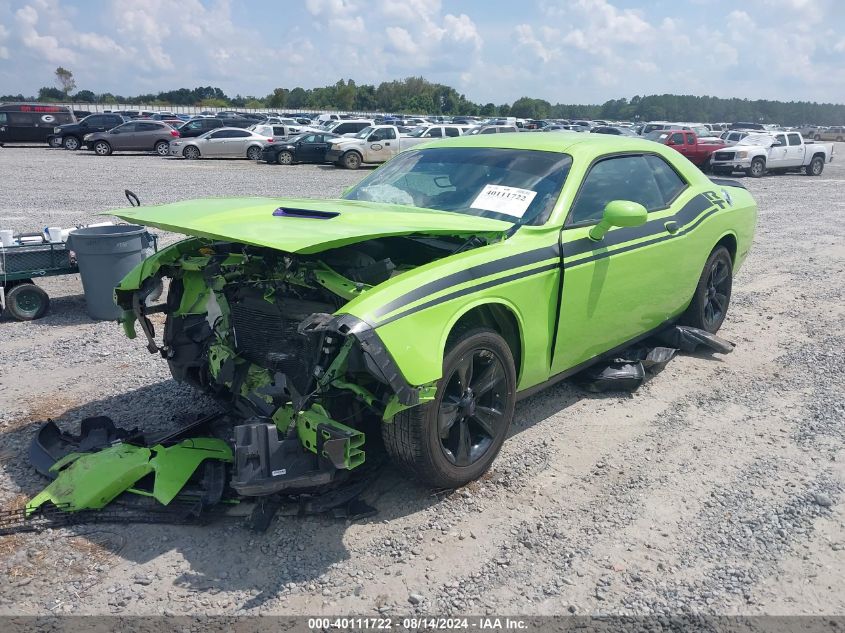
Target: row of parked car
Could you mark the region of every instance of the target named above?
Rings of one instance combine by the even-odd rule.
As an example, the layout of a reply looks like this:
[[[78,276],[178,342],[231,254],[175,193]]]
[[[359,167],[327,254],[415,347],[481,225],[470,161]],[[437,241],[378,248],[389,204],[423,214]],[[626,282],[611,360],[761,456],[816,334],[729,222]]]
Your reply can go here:
[[[811,175],[819,175],[834,153],[833,145],[804,140],[805,132],[801,130],[782,130],[758,123],[708,124],[658,121],[641,124],[606,121],[526,120],[513,118],[473,119],[468,117],[354,118],[348,115],[324,114],[313,117],[275,114],[259,115],[230,111],[205,113],[192,117],[165,112],[109,112],[92,114],[80,120],[61,123],[59,107],[20,104],[19,108],[33,117],[56,123],[45,135],[49,146],[75,150],[86,148],[103,157],[118,151],[151,151],[160,155],[190,159],[211,158],[241,158],[285,165],[303,162],[328,163],[351,169],[367,164],[382,163],[404,150],[431,139],[468,135],[513,132],[550,132],[571,131],[641,137],[672,147],[702,169],[726,174],[741,171],[754,177],[768,172],[800,169]],[[830,128],[834,140],[841,140],[836,131],[844,128]]]

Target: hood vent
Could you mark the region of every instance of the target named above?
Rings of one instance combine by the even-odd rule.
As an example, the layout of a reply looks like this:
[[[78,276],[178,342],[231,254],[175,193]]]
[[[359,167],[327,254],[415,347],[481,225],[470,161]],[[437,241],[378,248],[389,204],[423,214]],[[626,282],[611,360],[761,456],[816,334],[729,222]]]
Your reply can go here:
[[[314,219],[330,219],[341,215],[337,212],[336,212],[290,208],[278,207],[273,213],[273,217],[292,217]]]

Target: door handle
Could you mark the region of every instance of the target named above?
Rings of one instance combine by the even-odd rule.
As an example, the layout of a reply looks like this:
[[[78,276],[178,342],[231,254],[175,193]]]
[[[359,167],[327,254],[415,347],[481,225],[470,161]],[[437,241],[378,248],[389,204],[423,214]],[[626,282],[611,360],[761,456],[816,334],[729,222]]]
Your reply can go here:
[[[675,234],[679,231],[679,227],[677,221],[668,221],[664,224],[665,230],[671,234]]]
[[[390,142],[385,142],[385,145],[388,146],[390,145]]]

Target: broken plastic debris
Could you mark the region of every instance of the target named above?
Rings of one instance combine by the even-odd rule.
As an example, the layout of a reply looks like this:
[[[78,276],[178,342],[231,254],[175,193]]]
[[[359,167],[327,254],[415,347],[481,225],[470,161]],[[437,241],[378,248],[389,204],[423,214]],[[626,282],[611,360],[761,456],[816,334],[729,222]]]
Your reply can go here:
[[[644,382],[647,373],[655,374],[660,372],[678,351],[694,352],[702,345],[721,353],[729,353],[735,348],[733,343],[703,330],[687,326],[673,326],[660,332],[644,342],[628,348],[616,358],[590,367],[576,375],[575,381],[581,388],[594,393],[610,391],[634,391]],[[648,343],[660,343],[667,346],[652,346]]]

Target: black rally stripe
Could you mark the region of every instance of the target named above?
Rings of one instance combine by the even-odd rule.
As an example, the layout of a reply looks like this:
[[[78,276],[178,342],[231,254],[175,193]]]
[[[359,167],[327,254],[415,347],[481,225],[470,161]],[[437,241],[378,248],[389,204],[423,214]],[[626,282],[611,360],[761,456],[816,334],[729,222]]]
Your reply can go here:
[[[558,244],[549,246],[478,265],[446,276],[438,280],[423,285],[383,305],[373,313],[373,317],[377,319],[382,316],[430,295],[457,285],[502,272],[540,262],[560,256],[560,248]]]
[[[631,251],[643,247],[655,244],[682,236],[698,227],[702,222],[715,213],[721,210],[720,208],[715,208],[703,215],[693,224],[674,234],[669,234],[650,240],[634,244],[611,251],[604,252],[572,262],[565,263],[564,268],[569,269],[584,264],[596,261],[614,255]]]
[[[619,235],[612,241],[606,237],[600,244],[587,238],[565,244],[564,252],[566,256],[587,252],[635,239],[666,232],[665,222],[673,221],[686,224],[695,219],[704,211],[715,206],[710,212],[702,216],[693,225],[685,227],[676,234],[665,234],[656,239],[601,253],[566,265],[568,268],[600,259],[680,236],[694,229],[708,217],[723,208],[701,193],[693,198],[676,214],[652,221],[638,227],[623,228],[608,235],[624,234],[628,236]],[[449,287],[510,269],[544,261],[553,257],[559,257],[561,247],[554,245],[505,258],[467,269],[422,286],[386,304],[374,313],[374,318],[384,315],[412,302]],[[515,280],[559,268],[559,261],[548,265],[499,278],[456,291],[431,300],[374,324],[378,327],[447,301]],[[590,248],[573,254],[571,246],[586,243]]]
[[[609,232],[599,243],[586,237],[564,244],[564,257],[576,256],[602,248],[613,246],[636,239],[666,233],[665,222],[676,221],[681,226],[693,220],[704,211],[715,204],[702,194],[698,194],[687,203],[676,214],[647,222],[637,227],[625,227]]]
[[[552,270],[559,269],[559,262],[558,262],[525,271],[523,271],[485,282],[466,288],[448,294],[418,305],[397,314],[382,321],[377,322],[375,326],[380,327],[401,318],[456,298],[484,290],[499,285]]]

